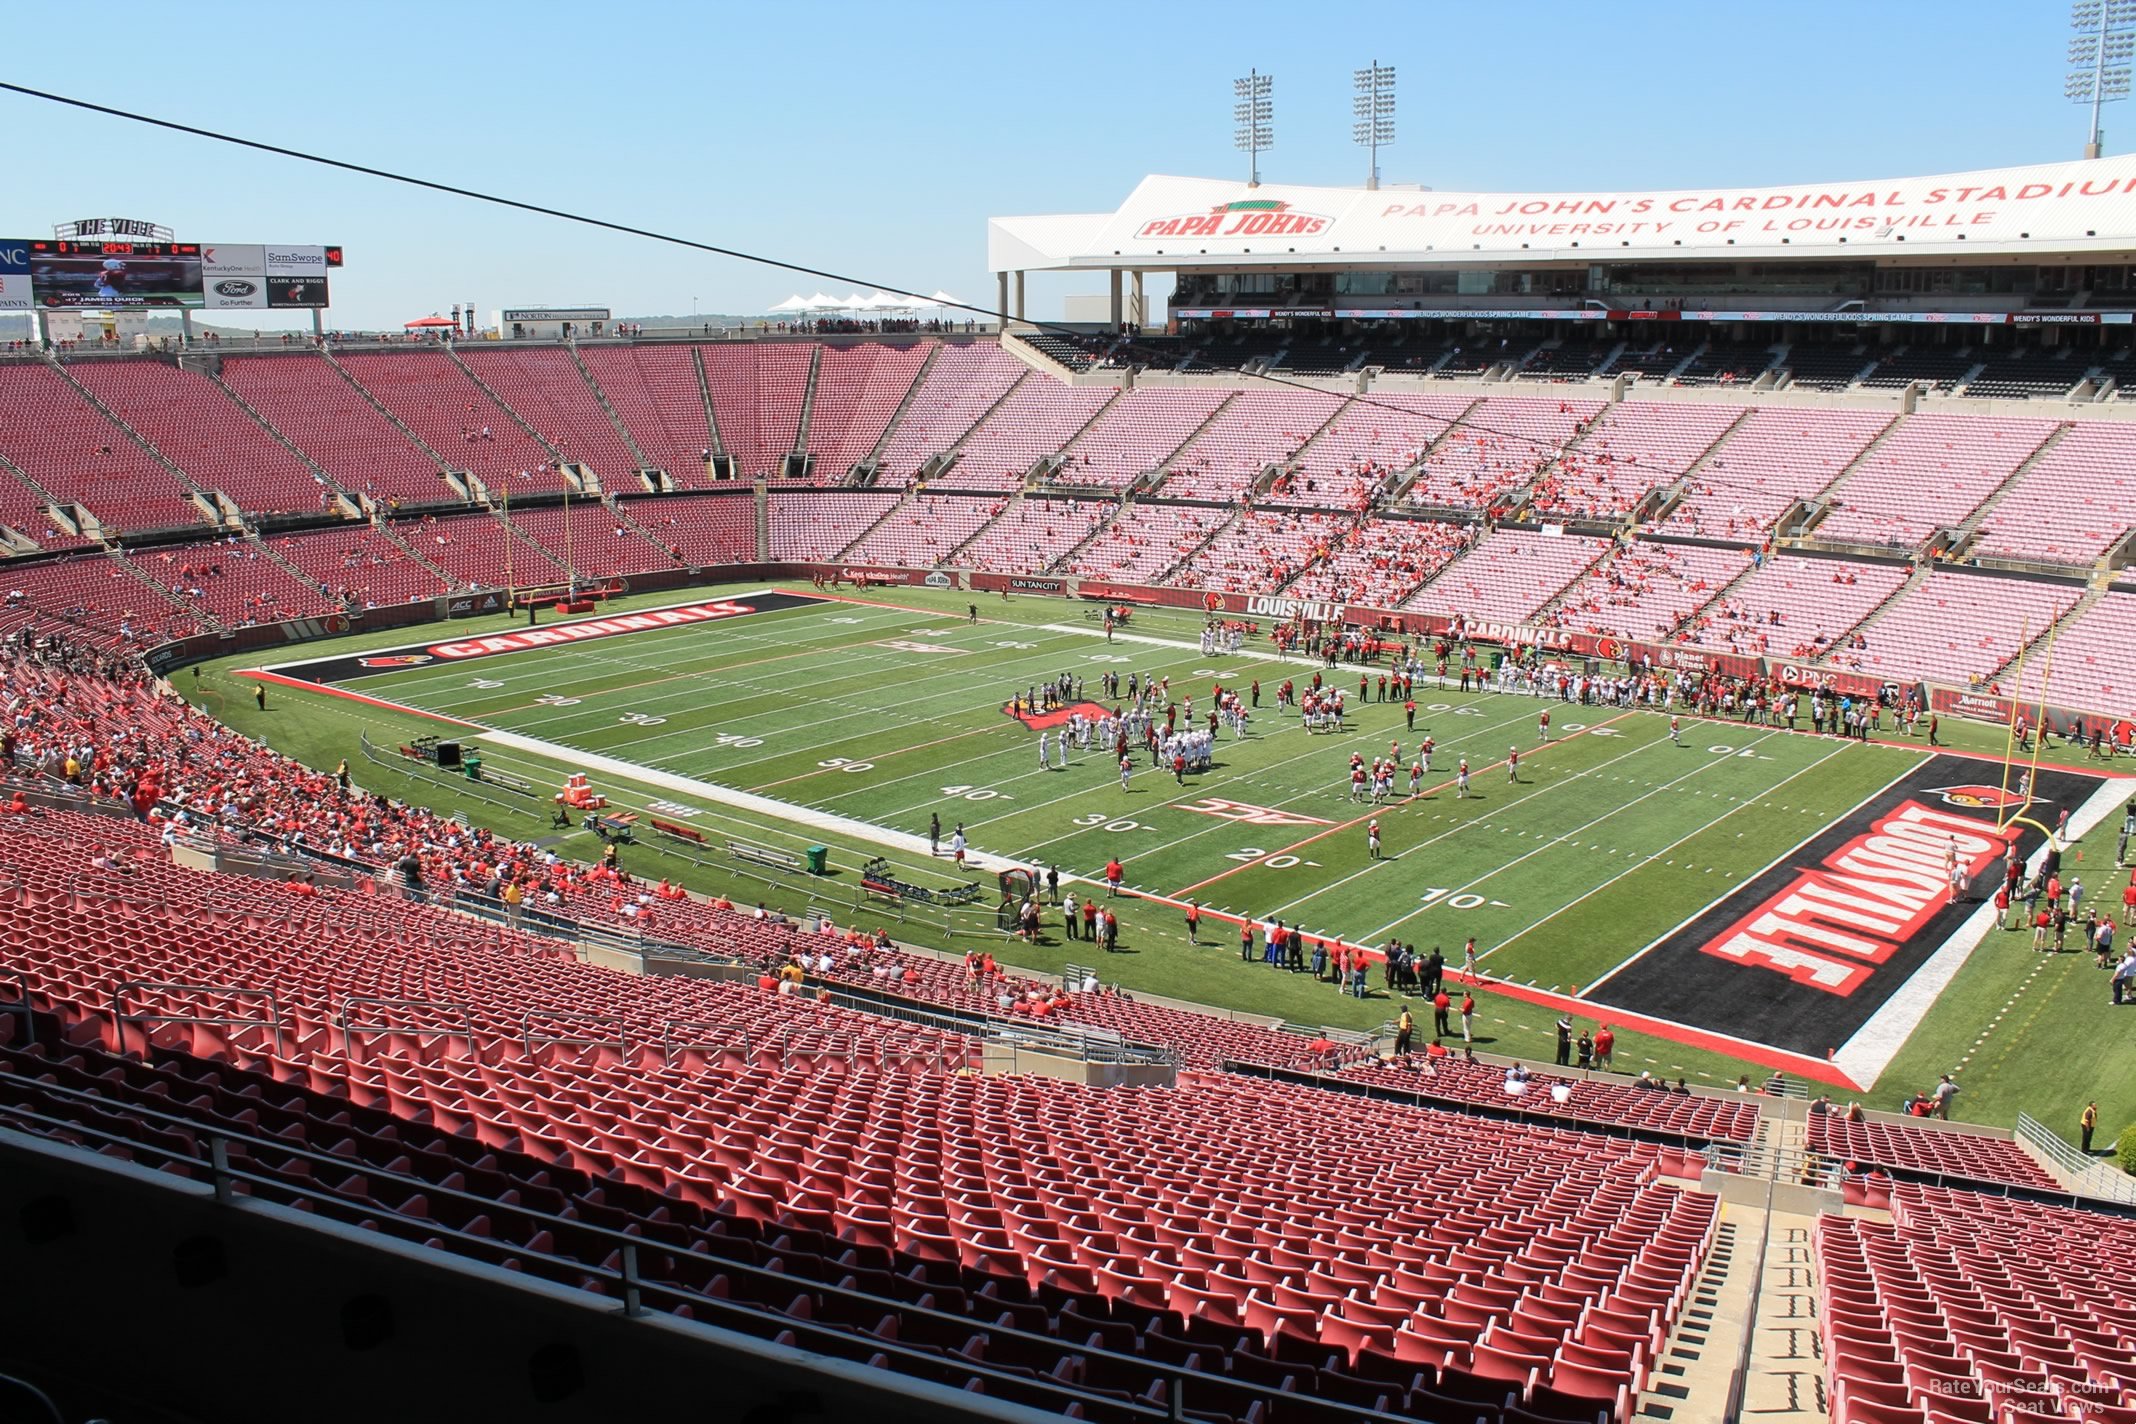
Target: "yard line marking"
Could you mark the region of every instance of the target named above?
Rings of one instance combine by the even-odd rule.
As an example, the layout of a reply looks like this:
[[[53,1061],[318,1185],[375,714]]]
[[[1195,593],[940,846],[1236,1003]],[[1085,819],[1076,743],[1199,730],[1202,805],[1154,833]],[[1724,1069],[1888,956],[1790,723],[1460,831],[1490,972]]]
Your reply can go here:
[[[1271,855],[1295,853],[1304,847],[1364,823],[1382,813],[1387,807],[1377,807],[1367,813],[1270,852]],[[1637,714],[1637,709],[1631,709],[1576,732],[1569,733],[1530,752],[1531,756],[1552,746],[1562,745],[1601,727],[1606,727]],[[1232,867],[1176,892],[1179,896],[1185,896],[1253,867],[1249,864]],[[1488,771],[1505,764],[1503,758],[1471,770],[1473,775],[1480,771]],[[1428,796],[1456,785],[1457,781],[1446,781],[1424,794]]]
[[[1579,897],[1506,938],[1479,955],[1479,960],[1502,949],[1625,878],[1645,868],[1655,860],[1716,826],[1741,811],[1759,804],[1761,797],[1754,796],[1657,851],[1644,857],[1639,864],[1627,868]],[[1773,786],[1768,794],[1776,793],[1788,783],[1820,766],[1846,749],[1846,743],[1842,743]],[[1722,763],[1728,758],[1717,758]]]
[[[1703,763],[1633,800],[1620,803],[1585,823],[1544,841],[1535,848],[1454,889],[1451,893],[1460,893],[1475,889],[1495,876],[1548,850],[1569,842],[1577,849],[1579,844],[1573,837],[1628,808],[1636,805],[1679,781],[1688,779],[1725,763],[1726,758],[1710,758]],[[1392,863],[1408,852],[1404,851],[1393,857],[1368,864],[1365,868],[1291,902],[1271,914],[1280,914],[1338,887],[1379,866]],[[1362,936],[1365,943],[1375,943],[1393,929],[1425,912],[1430,907],[1419,907]],[[1414,850],[1447,838],[1478,825],[1500,807],[1483,816],[1456,826],[1409,849]],[[1610,765],[1642,752],[1658,748],[1662,744],[1658,740],[1644,743],[1601,764]],[[1589,774],[1581,771],[1564,781],[1551,783],[1553,787],[1571,785]],[[1506,807],[1522,804],[1531,797],[1525,796],[1506,803]]]
[[[1749,885],[1798,852],[1807,841],[1822,833],[1821,829],[1797,841],[1756,871],[1737,878],[1738,882],[1583,987],[1582,998],[1586,997],[1632,964],[1715,908],[1745,885]],[[1829,823],[1835,825],[1918,769],[1928,759],[1924,754],[1834,818]]]

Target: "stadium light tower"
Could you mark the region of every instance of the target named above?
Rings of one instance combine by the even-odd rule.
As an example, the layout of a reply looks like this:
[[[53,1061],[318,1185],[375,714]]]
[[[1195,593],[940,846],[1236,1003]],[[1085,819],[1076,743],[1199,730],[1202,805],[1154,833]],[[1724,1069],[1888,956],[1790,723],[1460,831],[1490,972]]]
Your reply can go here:
[[[1367,189],[1377,189],[1379,182],[1377,152],[1378,146],[1391,143],[1395,136],[1395,69],[1391,66],[1380,66],[1375,60],[1367,67],[1354,71],[1354,113],[1356,120],[1353,130],[1355,143],[1370,149]]]
[[[1249,153],[1249,187],[1258,187],[1258,154],[1273,147],[1272,104],[1272,77],[1251,70],[1248,76],[1234,80],[1235,104],[1235,148]],[[2125,0],[2125,3],[2136,4],[2136,0]]]
[[[2136,0],[2078,0],[2071,6],[2071,24],[2076,36],[2070,41],[2068,58],[2071,68],[2064,91],[2071,101],[2090,106],[2090,126],[2085,158],[2100,158],[2102,149],[2100,110],[2103,104],[2129,97],[2131,72],[2129,62],[2136,49]]]

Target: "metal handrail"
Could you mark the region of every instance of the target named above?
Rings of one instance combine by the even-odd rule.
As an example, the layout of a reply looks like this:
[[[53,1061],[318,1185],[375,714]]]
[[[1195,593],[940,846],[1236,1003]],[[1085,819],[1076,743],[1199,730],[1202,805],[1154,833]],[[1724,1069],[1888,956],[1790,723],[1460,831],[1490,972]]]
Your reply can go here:
[[[467,1006],[439,1001],[369,996],[357,996],[344,999],[335,1021],[343,1036],[344,1053],[354,1060],[357,1034],[405,1034],[425,1039],[434,1037],[463,1038],[472,1048],[475,1038],[474,1023],[471,1011]],[[443,1010],[459,1016],[463,1026],[459,1028],[420,1027],[391,1023],[359,1023],[351,1021],[351,1010],[360,1007],[374,1009],[418,1008]]]
[[[2018,1139],[2032,1146],[2048,1157],[2072,1179],[2070,1189],[2078,1194],[2123,1204],[2136,1204],[2136,1178],[2120,1171],[2112,1162],[2090,1157],[2029,1114],[2020,1111],[2014,1132]]]
[[[746,1025],[704,1021],[670,1019],[663,1021],[662,1052],[664,1060],[672,1061],[677,1051],[708,1050],[727,1051],[735,1040],[740,1040],[740,1056],[746,1061],[752,1060],[750,1032]],[[725,1037],[698,1040],[678,1039],[676,1030],[696,1030],[709,1029]]]
[[[560,1241],[586,1237],[620,1253],[622,1270],[491,1237],[473,1236],[374,1199],[350,1200],[325,1179],[348,1176],[351,1159],[288,1143],[212,1127],[172,1113],[127,1104],[126,1112],[135,1119],[175,1127],[206,1143],[206,1160],[92,1124],[79,1124],[2,1102],[0,1116],[47,1126],[77,1137],[99,1138],[174,1161],[206,1165],[218,1200],[234,1204],[236,1184],[261,1187],[346,1214],[353,1221],[395,1220],[404,1223],[419,1240],[444,1239],[472,1249],[451,1254],[493,1253],[525,1262],[538,1261],[621,1287],[627,1318],[640,1318],[646,1312],[629,1304],[653,1293],[700,1311],[723,1311],[759,1324],[759,1338],[787,1330],[847,1342],[866,1340],[870,1351],[936,1370],[945,1358],[936,1352],[906,1347],[855,1328],[836,1326],[644,1279],[637,1273],[638,1254],[652,1245],[660,1255],[709,1267],[714,1275],[744,1276],[788,1289],[801,1288],[869,1308],[1023,1342],[1060,1354],[1102,1360],[1169,1383],[1167,1406],[1131,1404],[1063,1382],[960,1357],[956,1369],[1019,1389],[1035,1388],[1073,1402],[1102,1403],[1108,1412],[1126,1411],[1140,1418],[1180,1420],[1189,1406],[1185,1386],[1200,1379],[1230,1394],[1247,1393],[1292,1410],[1323,1410],[1329,1418],[1381,1424],[1414,1424],[1404,1416],[1313,1396],[1283,1392],[1232,1376],[1213,1374],[997,1324],[977,1327],[970,1317],[826,1282],[806,1281],[769,1268],[550,1214],[522,1205],[365,1164],[357,1177],[367,1185],[387,1184],[406,1189],[402,1199],[458,1200],[489,1216],[510,1215]],[[262,1149],[275,1161],[295,1160],[334,1168],[298,1183],[229,1165],[232,1146]],[[108,1115],[110,1099],[0,1070],[0,1081],[86,1103]]]
[[[180,1024],[237,1029],[264,1028],[271,1030],[277,1055],[285,1052],[283,1018],[277,994],[271,989],[227,985],[131,980],[125,980],[113,986],[112,1013],[123,1046],[126,1025]],[[266,1000],[271,1017],[263,1019],[239,1019],[226,1016],[203,1016],[143,1012],[125,1013],[124,1000],[130,991],[175,992],[259,997]],[[146,1047],[147,1036],[144,1030],[143,1042]]]
[[[538,1047],[567,1046],[571,1047],[598,1046],[615,1047],[619,1053],[628,1053],[629,1041],[623,1016],[553,1009],[541,1010],[530,1009],[522,1013],[521,1045],[531,1057]],[[559,1023],[584,1023],[590,1025],[613,1025],[613,1037],[585,1038],[558,1035],[545,1035],[537,1039],[534,1028],[536,1018]]]

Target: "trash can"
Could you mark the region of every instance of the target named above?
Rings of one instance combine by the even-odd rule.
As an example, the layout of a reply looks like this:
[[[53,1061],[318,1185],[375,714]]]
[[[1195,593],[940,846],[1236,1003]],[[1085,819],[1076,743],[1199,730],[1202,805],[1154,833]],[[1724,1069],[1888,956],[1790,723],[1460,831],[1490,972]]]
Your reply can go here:
[[[472,781],[481,779],[482,762],[479,754],[470,751],[463,754],[461,764],[465,777]]]
[[[827,848],[820,845],[808,847],[805,854],[806,869],[809,873],[820,876],[827,874]]]

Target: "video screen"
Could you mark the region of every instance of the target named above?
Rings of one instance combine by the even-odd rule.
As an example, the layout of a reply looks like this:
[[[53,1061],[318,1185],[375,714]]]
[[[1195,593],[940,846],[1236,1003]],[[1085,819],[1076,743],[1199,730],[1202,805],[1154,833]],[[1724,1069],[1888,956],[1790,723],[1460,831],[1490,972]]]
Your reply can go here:
[[[33,251],[30,262],[33,297],[39,306],[61,308],[178,307],[200,308],[203,303],[201,258],[197,255],[143,257],[139,256],[57,255]]]

